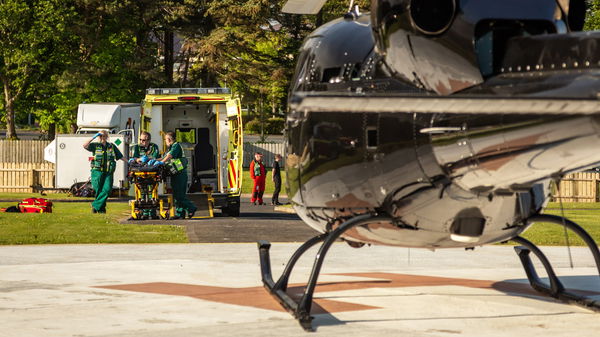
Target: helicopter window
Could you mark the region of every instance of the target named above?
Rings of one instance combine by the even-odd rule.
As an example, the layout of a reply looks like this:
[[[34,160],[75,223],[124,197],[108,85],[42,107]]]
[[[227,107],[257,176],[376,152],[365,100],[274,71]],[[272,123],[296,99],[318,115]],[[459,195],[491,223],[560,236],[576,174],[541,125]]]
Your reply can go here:
[[[341,70],[341,68],[339,67],[335,67],[333,68],[328,68],[324,69],[323,74],[321,81],[321,82],[326,83],[328,83],[333,79],[339,78]]]
[[[367,149],[373,149],[377,148],[378,144],[378,132],[376,128],[377,127],[369,127],[366,129]]]
[[[475,31],[475,49],[481,73],[485,77],[491,76],[500,73],[504,56],[510,39],[516,37],[536,35],[552,33],[556,33],[556,28],[552,22],[541,20],[521,20],[517,21],[511,20],[482,20],[477,25]]]
[[[359,71],[361,67],[361,63],[356,63],[353,68],[350,77],[352,79],[359,79]]]

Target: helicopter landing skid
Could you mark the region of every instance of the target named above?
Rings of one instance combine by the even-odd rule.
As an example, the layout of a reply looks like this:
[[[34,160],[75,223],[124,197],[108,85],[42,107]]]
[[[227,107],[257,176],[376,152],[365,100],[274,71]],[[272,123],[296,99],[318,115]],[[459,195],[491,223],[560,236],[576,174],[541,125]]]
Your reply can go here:
[[[550,262],[540,249],[531,242],[519,236],[511,239],[522,246],[514,247],[522,263],[531,286],[537,291],[544,294],[571,304],[575,304],[594,311],[600,312],[600,300],[595,300],[591,298],[571,292],[566,290],[554,271]],[[596,243],[590,235],[581,227],[568,219],[552,215],[537,215],[526,220],[529,222],[548,222],[562,225],[571,230],[584,240],[591,251],[600,275],[600,252]],[[532,251],[543,265],[548,277],[549,285],[543,282],[539,277],[529,255]]]
[[[350,219],[344,222],[334,230],[314,237],[306,242],[296,250],[288,262],[283,272],[277,282],[274,282],[272,275],[271,268],[269,251],[271,244],[266,241],[259,241],[258,245],[260,257],[262,279],[264,287],[268,290],[271,295],[275,297],[283,307],[295,317],[306,331],[314,331],[312,324],[313,317],[310,315],[313,299],[313,295],[321,268],[326,254],[328,250],[331,246],[343,233],[352,228],[369,223],[381,221],[391,221],[390,218],[377,216],[370,214],[364,214]],[[295,300],[287,292],[289,277],[295,264],[302,255],[309,249],[320,242],[323,242],[316,256],[310,277],[303,293],[299,300]]]

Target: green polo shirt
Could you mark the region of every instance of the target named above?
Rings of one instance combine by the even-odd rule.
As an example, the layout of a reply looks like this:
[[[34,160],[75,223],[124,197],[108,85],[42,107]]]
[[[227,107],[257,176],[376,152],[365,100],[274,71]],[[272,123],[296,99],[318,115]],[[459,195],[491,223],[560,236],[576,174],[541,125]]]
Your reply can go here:
[[[143,146],[139,144],[134,145],[133,148],[133,153],[132,158],[139,158],[145,155],[151,159],[155,159],[160,158],[160,155],[159,150],[157,145],[153,143],[149,143],[149,145],[147,146]]]

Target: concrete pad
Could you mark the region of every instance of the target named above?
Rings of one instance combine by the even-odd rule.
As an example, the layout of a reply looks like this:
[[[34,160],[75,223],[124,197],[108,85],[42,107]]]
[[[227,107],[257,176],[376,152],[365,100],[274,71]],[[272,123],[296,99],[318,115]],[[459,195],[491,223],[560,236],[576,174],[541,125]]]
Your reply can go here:
[[[290,314],[283,311],[261,286],[257,244],[237,244],[2,246],[0,254],[0,336],[280,336],[308,336]],[[546,336],[597,336],[600,325],[600,314],[540,296],[530,290],[524,272],[511,246],[494,246],[479,248],[474,251],[454,250],[431,251],[388,247],[365,247],[357,250],[339,242],[333,246],[325,263],[315,297],[317,313],[313,322],[319,336],[450,336],[505,336],[542,334]],[[569,268],[566,247],[543,247],[566,286],[590,291],[595,299],[600,300],[600,279],[587,248],[572,248],[575,268]],[[298,244],[274,243],[271,250],[273,273],[277,277]],[[313,248],[299,263],[290,283],[301,283],[307,279],[316,252]]]

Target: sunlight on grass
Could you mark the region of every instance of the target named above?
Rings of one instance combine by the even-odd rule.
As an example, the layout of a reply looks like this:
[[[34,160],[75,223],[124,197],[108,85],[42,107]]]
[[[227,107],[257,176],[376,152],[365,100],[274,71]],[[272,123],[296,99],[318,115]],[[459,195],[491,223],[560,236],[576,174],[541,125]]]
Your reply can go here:
[[[27,214],[15,213],[0,213],[0,244],[55,244],[78,243],[181,243],[188,242],[184,228],[172,225],[165,221],[165,225],[146,225],[142,223],[128,224],[118,224],[119,219],[129,218],[128,204],[123,202],[112,202],[107,205],[107,214],[92,214],[90,204],[86,202],[54,202],[53,213],[31,213]],[[16,204],[13,202],[0,202],[0,207],[7,207]],[[2,194],[2,199],[7,199],[6,194]]]
[[[248,194],[252,192],[252,186],[253,182],[250,177],[249,168],[244,168],[243,172],[242,189],[242,193]],[[265,189],[265,194],[272,194],[274,189],[274,183],[273,185],[271,170],[267,168],[267,173]],[[285,170],[281,169],[282,181],[282,185],[280,194],[286,194],[286,186],[285,188],[286,180],[286,175]]]

